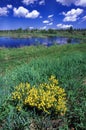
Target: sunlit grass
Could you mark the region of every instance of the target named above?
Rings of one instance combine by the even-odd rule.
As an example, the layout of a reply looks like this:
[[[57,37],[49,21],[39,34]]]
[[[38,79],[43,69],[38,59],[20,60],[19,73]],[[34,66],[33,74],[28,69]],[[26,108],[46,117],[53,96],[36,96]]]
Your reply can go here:
[[[86,78],[86,44],[79,44],[75,45],[67,45],[47,47],[40,46],[34,47],[35,46],[21,48],[13,49],[5,49],[5,48],[0,50],[0,61],[1,59],[0,66],[0,128],[3,128],[3,130],[11,130],[9,129],[16,130],[14,129],[21,130],[19,129],[24,130],[28,129],[34,119],[36,125],[37,125],[36,129],[38,128],[42,130],[43,128],[45,129],[49,127],[48,123],[50,123],[50,128],[51,126],[53,130],[52,124],[52,120],[58,121],[58,123],[60,119],[61,123],[57,125],[59,126],[56,128],[65,130],[65,129],[69,130],[71,128],[77,129],[81,129],[85,130],[86,126],[86,117],[85,119],[86,111],[85,107],[86,97],[86,86],[85,82]],[[53,111],[50,115],[42,113],[38,113],[38,109],[32,108],[28,109],[28,107],[23,106],[23,108],[21,111],[17,111],[18,108],[20,110],[19,105],[16,110],[16,103],[22,103],[9,100],[11,99],[11,93],[15,91],[16,88],[21,82],[25,84],[27,81],[32,86],[36,85],[35,86],[39,88],[40,84],[45,84],[43,83],[49,84],[49,79],[51,75],[55,75],[56,79],[55,82],[56,82],[58,78],[59,84],[59,86],[64,89],[66,93],[67,103],[67,111],[64,115],[56,116]],[[29,104],[28,100],[26,100],[26,104]],[[49,97],[47,93],[47,101]],[[46,125],[44,125],[45,119],[46,121]],[[27,99],[30,98],[28,95]],[[34,91],[34,87],[32,87],[33,89]],[[53,92],[55,91],[51,91],[51,93]]]

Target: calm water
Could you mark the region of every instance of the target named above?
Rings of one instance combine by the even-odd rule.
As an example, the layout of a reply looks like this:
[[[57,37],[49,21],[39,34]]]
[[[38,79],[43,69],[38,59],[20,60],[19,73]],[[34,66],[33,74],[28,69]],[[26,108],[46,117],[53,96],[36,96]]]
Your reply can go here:
[[[67,43],[71,44],[75,44],[80,42],[79,39],[72,39],[61,37],[54,37],[40,38],[35,37],[27,38],[18,38],[4,37],[0,37],[0,47],[5,47],[9,48],[18,47],[26,46],[35,45],[41,45],[50,46],[54,44],[67,44]]]

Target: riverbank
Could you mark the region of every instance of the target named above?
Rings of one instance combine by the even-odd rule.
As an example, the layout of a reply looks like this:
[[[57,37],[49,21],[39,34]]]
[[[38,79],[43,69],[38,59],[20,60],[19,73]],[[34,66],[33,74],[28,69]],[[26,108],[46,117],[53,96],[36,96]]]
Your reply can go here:
[[[27,47],[29,46],[18,48],[0,48],[0,73],[0,75],[2,71],[4,74],[6,70],[12,69],[18,65],[21,65],[23,63],[27,63],[31,61],[32,59],[45,57],[50,56],[48,57],[63,56],[65,54],[70,54],[74,52],[76,52],[85,53],[86,51],[86,44],[73,44],[75,45],[69,44],[65,44],[67,45],[60,45],[62,46],[56,45],[54,45],[50,47],[42,46],[43,45],[37,46],[31,46]]]
[[[0,31],[0,36],[4,36],[16,38],[22,38],[37,37],[49,37],[58,36],[63,37],[74,38],[78,38],[84,40],[86,40],[86,31],[80,30],[76,31],[78,30],[74,30],[70,32],[71,31],[63,30],[54,30],[56,31],[53,30],[49,31],[43,30],[39,31],[41,30],[36,30],[32,31],[32,30],[27,31],[23,30],[21,31]]]

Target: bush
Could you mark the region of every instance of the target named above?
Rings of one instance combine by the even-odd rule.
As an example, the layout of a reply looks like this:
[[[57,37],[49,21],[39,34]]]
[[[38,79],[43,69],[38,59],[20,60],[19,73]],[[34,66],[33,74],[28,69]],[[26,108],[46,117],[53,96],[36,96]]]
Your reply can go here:
[[[12,98],[17,109],[19,112],[21,109],[21,107],[27,106],[28,108],[30,107],[34,108],[32,107],[39,109],[37,110],[41,110],[46,113],[51,114],[52,114],[53,111],[55,114],[64,115],[67,110],[66,103],[66,94],[64,89],[60,87],[59,88],[58,81],[54,78],[56,77],[52,76],[51,77],[48,82],[49,83],[45,83],[41,84],[37,87],[33,86],[32,88],[29,83],[22,83],[16,87],[14,92],[12,94]]]

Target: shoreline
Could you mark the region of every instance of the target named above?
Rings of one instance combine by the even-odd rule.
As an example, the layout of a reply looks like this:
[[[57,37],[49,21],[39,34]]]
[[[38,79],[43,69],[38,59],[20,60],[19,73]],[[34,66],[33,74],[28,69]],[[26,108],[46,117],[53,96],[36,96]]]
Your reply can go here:
[[[86,36],[84,35],[83,35],[82,31],[78,33],[79,32],[75,31],[73,33],[65,32],[67,31],[59,32],[59,31],[56,33],[46,33],[34,32],[30,33],[32,32],[26,32],[28,33],[21,31],[23,32],[15,32],[11,31],[13,32],[0,32],[0,37],[5,37],[18,38],[24,38],[37,37],[41,38],[54,37],[58,37],[71,38],[78,38],[82,40],[86,40]]]

